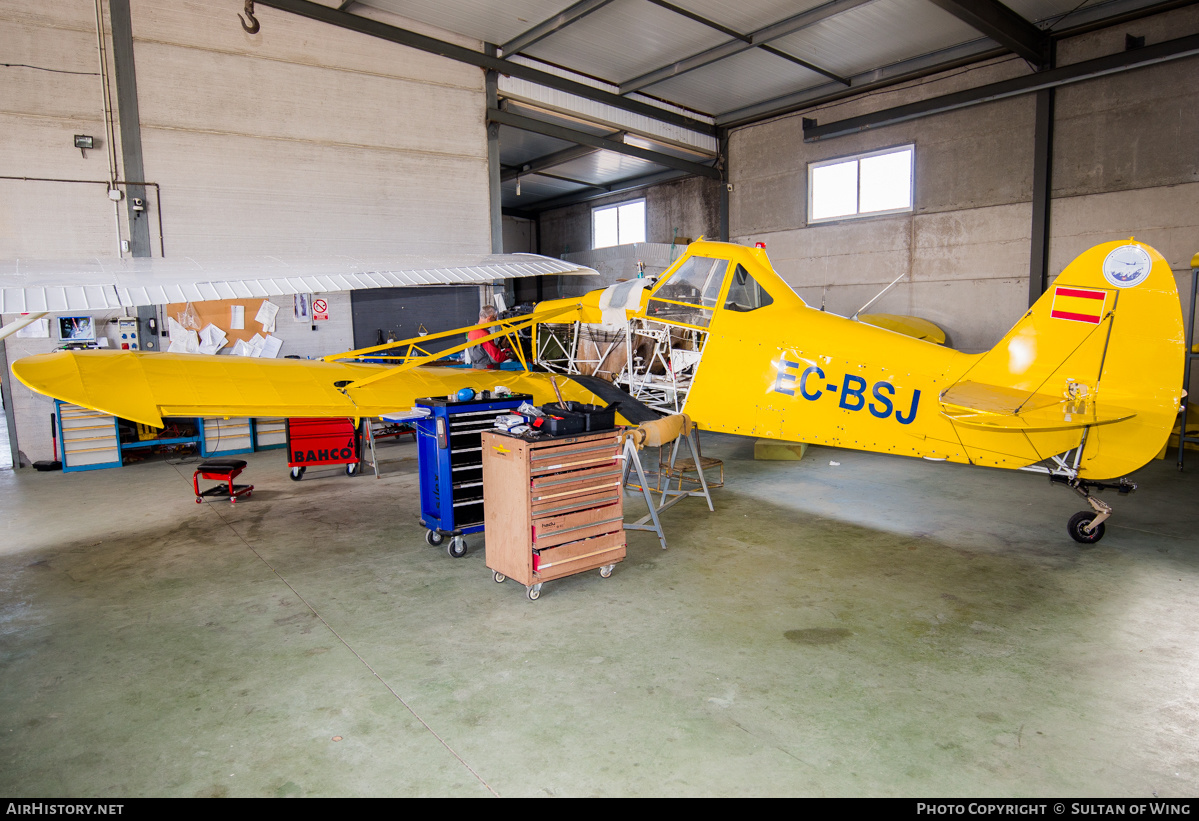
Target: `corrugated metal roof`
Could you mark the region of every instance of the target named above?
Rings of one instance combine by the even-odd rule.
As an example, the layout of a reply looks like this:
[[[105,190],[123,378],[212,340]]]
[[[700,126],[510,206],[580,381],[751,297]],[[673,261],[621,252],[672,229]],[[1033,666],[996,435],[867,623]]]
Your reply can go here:
[[[514,45],[503,57],[613,93],[652,102],[712,123],[766,115],[784,105],[794,106],[861,84],[901,78],[1001,48],[987,33],[927,0],[673,0],[389,0],[363,0],[348,7],[369,6],[485,43]],[[714,152],[714,137],[600,102],[501,74],[500,96],[571,115],[585,122]],[[1003,0],[1010,9],[1033,25],[1057,30],[1163,4],[1163,0]],[[528,208],[541,196],[559,198],[565,186],[547,182],[522,186],[521,202],[516,202],[511,186],[505,186],[504,206]],[[536,161],[532,140],[516,148],[502,147],[503,163]],[[600,185],[613,180],[597,161],[585,181]],[[645,162],[618,161],[615,166],[642,177],[646,172]],[[500,138],[512,141],[513,128],[506,128]],[[539,38],[516,39],[533,31]]]
[[[575,179],[584,179],[606,184],[629,178],[651,174],[660,169],[656,164],[646,160],[606,151],[598,151],[583,157],[563,164],[554,169],[553,173]]]
[[[685,0],[674,4],[742,34],[749,34],[784,19],[823,5],[828,0],[758,0],[732,3],[727,0]]]
[[[646,91],[684,99],[704,108],[725,111],[778,96],[796,90],[827,82],[826,77],[782,58],[758,49],[752,49],[652,86]]]
[[[383,10],[452,32],[490,43],[501,44],[508,41],[541,22],[554,16],[572,4],[572,0],[506,0],[497,3],[492,0],[369,0],[361,4]]]
[[[586,183],[573,183],[532,173],[520,176],[520,194],[517,193],[517,180],[512,180],[502,183],[503,198],[508,207],[519,209],[527,202],[532,205],[542,201],[590,189]]]
[[[926,0],[887,0],[862,6],[820,22],[807,29],[776,41],[774,45],[791,54],[802,57],[844,76],[851,76],[905,59],[980,39],[978,31]]]
[[[662,65],[716,45],[728,39],[726,34],[643,0],[615,0],[610,4],[526,50],[528,55],[590,75],[619,82],[632,78]]]

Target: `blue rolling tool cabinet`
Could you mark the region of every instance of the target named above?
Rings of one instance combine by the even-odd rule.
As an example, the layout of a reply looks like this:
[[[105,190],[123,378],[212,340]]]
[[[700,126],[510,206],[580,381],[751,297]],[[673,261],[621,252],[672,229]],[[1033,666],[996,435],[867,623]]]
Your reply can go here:
[[[467,553],[466,535],[484,531],[483,481],[481,433],[493,428],[497,417],[513,412],[524,402],[532,402],[531,395],[514,394],[505,396],[457,401],[453,396],[418,399],[415,406],[429,410],[430,415],[417,421],[417,435],[421,506],[421,524],[427,529],[426,540],[432,546],[439,546],[449,537],[447,552],[451,557],[460,558]]]

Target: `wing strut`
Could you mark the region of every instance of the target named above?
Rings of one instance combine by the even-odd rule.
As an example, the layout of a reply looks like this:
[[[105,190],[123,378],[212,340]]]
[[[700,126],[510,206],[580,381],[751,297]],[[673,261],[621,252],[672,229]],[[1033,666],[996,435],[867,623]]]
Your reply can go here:
[[[541,322],[578,309],[574,304],[508,319],[478,324],[336,354],[324,357],[324,361],[330,362],[370,355],[390,349],[407,347],[407,351],[399,355],[382,355],[377,358],[398,360],[396,366],[376,375],[349,383],[341,388],[342,392],[363,387],[399,374],[425,363],[430,362],[497,338],[507,337],[524,369],[529,370],[519,343],[514,334]],[[433,354],[420,346],[431,341],[463,334],[476,329],[487,329],[499,325],[499,330],[479,339],[467,341]]]

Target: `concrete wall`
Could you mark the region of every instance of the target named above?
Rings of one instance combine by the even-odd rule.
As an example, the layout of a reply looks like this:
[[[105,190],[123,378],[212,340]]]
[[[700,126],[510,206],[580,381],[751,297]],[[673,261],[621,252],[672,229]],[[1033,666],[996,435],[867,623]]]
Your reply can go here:
[[[148,215],[154,256],[159,254],[157,211],[160,205],[166,255],[208,257],[252,254],[356,253],[361,255],[483,253],[491,250],[483,74],[476,68],[259,6],[260,33],[247,35],[238,20],[243,0],[130,0],[145,180],[160,184],[161,203],[150,188]],[[39,68],[0,68],[0,175],[100,181],[109,177],[94,5],[90,0],[66,3],[8,0],[0,6],[0,42],[5,43],[5,61]],[[130,238],[124,203],[114,209],[104,185],[0,180],[0,258],[70,258],[119,255],[119,240]],[[287,304],[278,326],[285,354],[322,355],[353,347],[348,295],[331,297],[331,320],[312,332],[307,324],[290,324]],[[13,389],[20,446],[31,459],[49,458],[50,444],[44,429],[53,404],[18,385]],[[381,12],[369,16],[475,48],[480,44]],[[52,340],[9,341],[8,359],[54,347]],[[99,145],[84,158],[72,145],[73,134],[93,134]],[[109,33],[108,0],[102,0]]]
[[[719,184],[712,180],[693,178],[661,184],[637,191],[614,195],[546,212],[540,215],[539,226],[542,254],[561,258],[565,254],[592,250],[591,211],[597,207],[639,199],[646,199],[647,228],[646,243],[670,243],[678,238],[716,237],[719,231]]]
[[[735,242],[764,241],[776,268],[808,302],[848,316],[898,275],[906,277],[870,310],[920,315],[945,327],[954,346],[967,351],[987,350],[1027,308],[1031,228],[1034,98],[1028,95],[811,144],[802,142],[802,117],[830,122],[1028,73],[1021,60],[1006,59],[738,130],[730,137],[730,233]],[[1097,243],[1134,235],[1158,248],[1180,275],[1189,270],[1190,256],[1199,250],[1199,154],[1199,121],[1193,90],[1199,86],[1199,58],[1188,59],[1075,84],[1057,91],[1052,187],[1050,255],[1052,276],[1083,250]],[[805,219],[808,163],[907,143],[917,145],[914,213],[808,226]],[[1149,44],[1199,31],[1199,9],[1190,7],[1110,30],[1080,36],[1059,45],[1059,66],[1123,50],[1125,32],[1145,37]]]
[[[534,221],[518,217],[504,216],[502,222],[503,253],[537,253],[536,242],[536,225]]]

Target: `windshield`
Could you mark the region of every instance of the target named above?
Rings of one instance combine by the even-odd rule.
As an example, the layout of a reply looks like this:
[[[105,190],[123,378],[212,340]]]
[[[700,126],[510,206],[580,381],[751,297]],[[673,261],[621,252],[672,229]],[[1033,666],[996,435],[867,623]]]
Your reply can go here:
[[[648,308],[648,314],[653,318],[700,326],[708,326],[719,294],[728,265],[728,260],[702,257],[689,257],[654,294]]]

